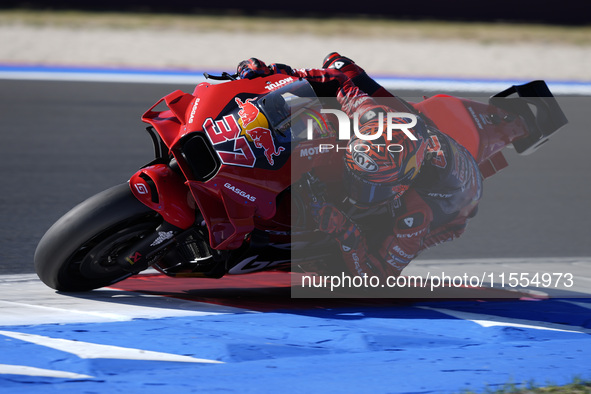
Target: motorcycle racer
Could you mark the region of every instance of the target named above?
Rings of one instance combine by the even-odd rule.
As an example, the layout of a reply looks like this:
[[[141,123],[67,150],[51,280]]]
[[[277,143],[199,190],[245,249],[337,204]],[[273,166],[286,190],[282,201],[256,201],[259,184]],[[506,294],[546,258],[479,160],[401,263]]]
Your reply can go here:
[[[313,199],[317,203],[313,210],[319,230],[332,235],[340,246],[342,257],[350,274],[362,276],[397,276],[424,249],[458,237],[463,233],[469,218],[475,216],[482,189],[482,179],[476,161],[467,150],[431,125],[417,114],[417,124],[411,129],[416,140],[394,134],[391,141],[385,141],[383,134],[378,140],[362,140],[355,136],[349,141],[349,148],[345,153],[345,184],[348,199],[343,203],[326,202],[320,195]],[[377,114],[391,112],[416,113],[414,109],[403,100],[394,96],[367,75],[365,71],[350,59],[333,52],[325,58],[322,69],[305,69],[295,70],[284,64],[272,64],[268,66],[260,60],[253,58],[241,62],[237,67],[241,78],[252,78],[279,73],[304,78],[310,83],[319,96],[335,96],[346,114],[352,118],[355,113],[359,114],[360,134],[374,134],[379,127]],[[400,153],[377,148],[385,142],[394,142],[402,147]],[[355,146],[362,143],[371,149],[355,150]],[[386,104],[378,98],[388,97]],[[367,168],[367,162],[376,168]]]

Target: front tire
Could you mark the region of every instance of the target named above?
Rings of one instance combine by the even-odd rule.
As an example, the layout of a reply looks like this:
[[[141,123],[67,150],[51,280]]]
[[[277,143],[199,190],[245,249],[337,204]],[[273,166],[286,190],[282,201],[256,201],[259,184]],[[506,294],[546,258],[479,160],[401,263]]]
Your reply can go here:
[[[48,286],[59,291],[86,291],[106,286],[120,281],[132,275],[121,268],[117,263],[118,252],[152,232],[162,223],[161,217],[134,197],[128,184],[121,184],[91,197],[74,208],[57,221],[43,236],[37,247],[34,258],[35,269],[40,279]]]

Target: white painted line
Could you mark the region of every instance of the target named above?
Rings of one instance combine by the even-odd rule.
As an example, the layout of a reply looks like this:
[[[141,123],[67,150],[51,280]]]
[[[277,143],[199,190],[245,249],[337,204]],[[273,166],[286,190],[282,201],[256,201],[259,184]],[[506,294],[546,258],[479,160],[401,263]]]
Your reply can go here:
[[[190,357],[174,354],[144,350],[140,349],[98,344],[80,341],[76,341],[17,332],[4,331],[0,331],[1,335],[47,347],[72,354],[84,359],[114,359],[133,360],[154,361],[179,362],[221,364],[221,361]]]
[[[151,295],[105,288],[90,292],[70,295],[58,293],[41,282],[36,275],[25,274],[23,275],[0,275],[0,327],[20,325],[47,324],[87,323],[129,321],[136,319],[156,319],[168,317],[193,316],[205,316],[240,313],[251,313],[249,310],[207,303],[191,301],[155,295]]]
[[[591,329],[586,328],[554,323],[537,321],[533,322],[528,320],[474,313],[451,310],[443,308],[436,308],[421,306],[417,308],[439,312],[462,320],[471,321],[483,327],[497,327],[495,326],[508,327],[525,328],[541,330],[591,334]]]
[[[16,365],[0,364],[0,374],[15,375],[35,376],[42,377],[63,378],[70,379],[82,379],[93,378],[92,376],[64,371],[45,369],[39,368],[20,365]]]
[[[28,66],[0,66],[0,79],[23,80],[68,81],[105,82],[134,83],[171,84],[188,84],[195,85],[202,82],[219,83],[216,81],[206,80],[202,71],[198,70],[185,71],[181,70],[148,70],[126,69],[77,68],[71,67],[67,68]],[[393,76],[377,76],[376,81],[387,89],[396,90],[456,91],[467,92],[479,92],[494,93],[504,90],[513,85],[529,82],[529,80],[460,79],[439,78],[429,77]],[[548,85],[553,94],[568,95],[591,95],[591,81],[557,81],[547,80]]]
[[[375,80],[385,88],[391,90],[415,90],[438,91],[448,91],[496,93],[504,90],[512,86],[531,82],[528,80],[507,80],[503,81],[491,80],[464,80],[460,79],[408,78],[382,77]],[[591,82],[572,82],[546,81],[551,92],[556,95],[591,95]]]
[[[179,84],[196,84],[206,80],[202,71],[198,70],[187,71],[181,70],[153,70],[131,69],[122,68],[118,69],[74,67],[29,66],[25,65],[21,66],[8,66],[0,64],[0,79],[29,80],[64,81],[96,82],[145,83],[164,84],[168,83]]]
[[[450,278],[455,276],[466,277],[476,277],[480,280],[485,280],[480,285],[506,291],[516,291],[537,296],[556,298],[591,298],[591,257],[540,257],[538,258],[492,258],[424,260],[418,259],[412,262],[403,273],[407,276],[415,275],[424,277],[427,275]],[[525,280],[521,280],[522,274]]]
[[[134,319],[128,315],[117,314],[106,312],[101,312],[85,311],[73,309],[56,308],[56,307],[37,305],[33,305],[25,303],[5,301],[0,300],[0,306],[4,305],[11,308],[29,308],[41,310],[56,313],[62,314],[85,315],[96,317],[100,320],[109,321],[129,321]]]
[[[79,72],[65,72],[57,71],[53,72],[31,71],[6,71],[0,70],[0,79],[21,80],[52,81],[96,82],[140,83],[159,84],[190,84],[194,85],[206,81],[205,77],[201,74],[181,75],[174,74],[124,73]]]
[[[569,300],[561,300],[561,302],[567,303],[573,305],[583,308],[587,309],[591,309],[591,304],[587,303],[580,302]]]

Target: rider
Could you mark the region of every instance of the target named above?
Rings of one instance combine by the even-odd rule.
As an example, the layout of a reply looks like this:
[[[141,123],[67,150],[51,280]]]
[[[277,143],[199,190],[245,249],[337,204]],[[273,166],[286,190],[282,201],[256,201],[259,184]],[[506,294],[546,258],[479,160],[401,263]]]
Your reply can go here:
[[[332,235],[339,243],[342,256],[351,274],[363,276],[397,276],[423,249],[461,236],[466,226],[467,220],[475,215],[482,188],[481,175],[476,162],[467,150],[420,117],[408,103],[392,95],[367,75],[365,71],[351,60],[335,52],[325,58],[322,69],[305,69],[295,70],[284,64],[267,64],[255,58],[243,61],[238,66],[239,77],[248,79],[278,73],[305,78],[312,85],[318,96],[335,96],[348,116],[359,113],[360,134],[374,134],[379,126],[376,114],[388,112],[404,112],[417,114],[417,124],[411,129],[416,141],[393,133],[394,142],[404,147],[401,152],[390,152],[384,149],[376,149],[385,137],[370,141],[352,137],[345,153],[345,171],[348,200],[343,204],[324,203],[315,211],[319,229]],[[360,143],[371,146],[362,159],[353,147]],[[376,207],[387,213],[387,220],[375,222]],[[378,166],[370,172],[362,164],[369,158]],[[386,104],[378,97],[389,97]],[[364,216],[363,212],[375,214]]]

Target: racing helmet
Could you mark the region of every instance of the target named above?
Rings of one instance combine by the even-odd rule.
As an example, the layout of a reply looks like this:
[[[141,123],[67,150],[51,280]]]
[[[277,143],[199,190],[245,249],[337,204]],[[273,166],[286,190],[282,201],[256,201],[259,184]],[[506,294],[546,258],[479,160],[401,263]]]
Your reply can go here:
[[[356,135],[350,139],[345,154],[345,188],[352,203],[360,207],[367,207],[398,199],[410,186],[419,173],[425,157],[429,138],[427,128],[418,116],[417,123],[411,130],[416,140],[411,139],[401,131],[393,130],[392,137],[389,141],[385,131],[379,138],[372,140],[365,140]],[[372,120],[360,126],[359,134],[373,134],[378,131],[379,124],[377,120]]]

